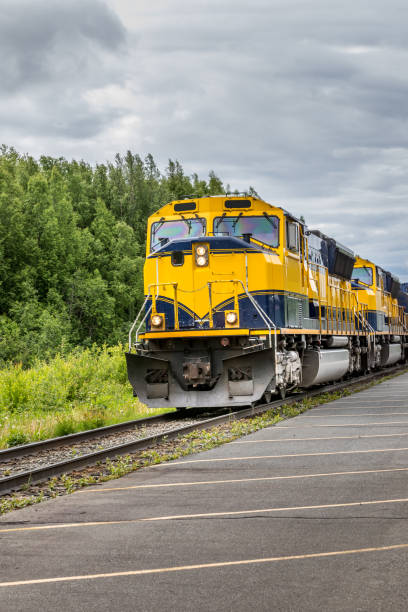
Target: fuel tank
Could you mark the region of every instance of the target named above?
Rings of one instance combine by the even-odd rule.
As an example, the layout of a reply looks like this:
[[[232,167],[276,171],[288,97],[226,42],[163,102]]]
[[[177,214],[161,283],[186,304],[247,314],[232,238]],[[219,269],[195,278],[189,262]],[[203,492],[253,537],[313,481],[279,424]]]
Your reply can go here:
[[[333,349],[342,348],[346,348],[348,345],[349,341],[348,337],[344,336],[331,336],[327,338],[326,343],[326,347],[329,348]]]
[[[381,349],[381,366],[386,366],[391,365],[398,362],[401,358],[401,344],[384,344]]]
[[[341,377],[345,375],[349,368],[349,351],[346,349],[327,349],[315,350],[305,350],[303,361],[302,378],[302,387],[306,388],[314,385],[340,379]]]

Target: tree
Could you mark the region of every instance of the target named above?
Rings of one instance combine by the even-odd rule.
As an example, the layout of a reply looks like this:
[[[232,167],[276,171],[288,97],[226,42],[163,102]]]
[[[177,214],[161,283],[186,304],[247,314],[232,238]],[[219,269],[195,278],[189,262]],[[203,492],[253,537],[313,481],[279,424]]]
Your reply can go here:
[[[222,182],[212,170],[206,180],[200,179],[198,174],[186,175],[179,161],[169,159],[165,174],[161,174],[151,154],[143,159],[129,150],[123,158],[118,153],[113,161],[93,167],[84,161],[68,161],[61,157],[42,156],[38,161],[3,145],[0,149],[0,365],[12,360],[29,366],[36,358],[47,358],[59,353],[66,353],[78,345],[112,343],[125,340],[130,325],[143,300],[143,270],[147,219],[150,214],[169,201],[194,194],[200,196],[221,194],[224,190]]]

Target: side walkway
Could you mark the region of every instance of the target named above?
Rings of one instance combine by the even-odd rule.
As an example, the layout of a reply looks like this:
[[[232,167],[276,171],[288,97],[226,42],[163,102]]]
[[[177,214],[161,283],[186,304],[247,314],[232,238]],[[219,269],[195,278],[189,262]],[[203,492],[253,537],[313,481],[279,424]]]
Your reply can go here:
[[[405,570],[408,558],[408,373],[359,393],[316,408],[300,416],[218,448],[180,460],[140,470],[121,479],[6,515],[0,521],[0,610],[89,611],[135,610],[198,611],[343,610],[406,610],[408,606],[408,586]]]

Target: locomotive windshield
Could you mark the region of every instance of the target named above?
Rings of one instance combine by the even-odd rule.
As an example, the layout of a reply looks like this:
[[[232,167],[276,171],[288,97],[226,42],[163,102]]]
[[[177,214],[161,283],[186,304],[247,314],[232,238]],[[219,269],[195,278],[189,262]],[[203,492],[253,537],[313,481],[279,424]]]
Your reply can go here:
[[[169,221],[161,220],[152,224],[151,233],[151,251],[155,250],[163,244],[173,239],[196,238],[206,234],[206,223],[205,219],[199,218],[184,218],[179,220]]]
[[[225,216],[215,218],[214,223],[214,236],[220,235],[241,236],[245,234],[250,234],[256,240],[275,248],[279,246],[279,221],[278,217],[272,215],[256,216],[243,216],[239,215],[235,217]]]
[[[365,267],[356,267],[353,269],[352,276],[352,280],[356,281],[360,281],[362,283],[366,285],[371,285],[373,281],[373,276],[372,269],[364,266]]]

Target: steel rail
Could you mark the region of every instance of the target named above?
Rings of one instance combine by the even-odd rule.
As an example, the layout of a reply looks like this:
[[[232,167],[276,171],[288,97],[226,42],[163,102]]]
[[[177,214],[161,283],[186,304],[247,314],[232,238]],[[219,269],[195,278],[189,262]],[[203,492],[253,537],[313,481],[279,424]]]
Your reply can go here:
[[[133,428],[163,423],[180,417],[180,412],[170,412],[159,415],[124,422],[116,424],[69,434],[63,436],[8,448],[0,450],[0,463],[12,459],[26,457],[34,452],[48,449],[52,449],[71,444],[97,438]]]
[[[271,409],[293,404],[304,399],[350,388],[361,387],[377,379],[401,372],[407,371],[407,365],[401,365],[350,380],[323,386],[312,390],[294,394],[282,399],[265,404],[241,409],[204,420],[200,422],[167,431],[130,442],[123,443],[112,447],[38,468],[8,476],[0,479],[0,496],[19,489],[24,486],[38,484],[52,477],[60,476],[84,467],[88,467],[106,459],[121,456],[151,447],[164,440],[172,440],[193,431],[206,429],[233,421],[261,414]],[[69,440],[76,433],[62,438],[57,438],[59,444],[62,439]],[[180,413],[168,413],[175,416],[180,416]],[[51,444],[53,440],[44,441]],[[80,432],[86,434],[96,430],[89,432]],[[190,410],[185,412],[190,415]],[[150,421],[156,417],[150,417]],[[126,422],[120,425],[126,426]]]
[[[16,446],[4,449],[0,449],[0,463],[15,458],[22,458],[31,455],[33,452],[56,448],[79,442],[90,440],[128,430],[132,430],[136,427],[140,428],[147,426],[170,422],[173,420],[178,420],[186,416],[194,418],[207,411],[209,408],[201,409],[194,408],[190,409],[184,409],[123,422],[115,424],[73,433],[58,437]],[[217,412],[227,409],[220,408]]]

